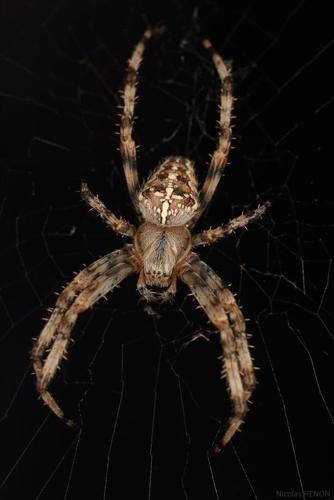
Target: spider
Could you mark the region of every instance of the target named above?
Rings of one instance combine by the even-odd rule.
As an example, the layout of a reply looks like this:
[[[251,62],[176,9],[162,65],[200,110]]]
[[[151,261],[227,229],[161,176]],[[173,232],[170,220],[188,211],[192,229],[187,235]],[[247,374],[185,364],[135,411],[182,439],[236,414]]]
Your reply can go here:
[[[181,156],[169,156],[160,163],[142,186],[139,182],[136,155],[136,147],[132,134],[138,72],[147,43],[157,31],[153,29],[147,29],[128,60],[125,82],[122,96],[123,102],[120,126],[120,150],[128,191],[140,222],[138,228],[109,211],[97,196],[93,195],[84,182],[81,188],[83,200],[94,210],[113,231],[129,238],[133,242],[100,258],[85,268],[67,285],[59,296],[51,315],[33,347],[32,359],[37,381],[37,391],[44,403],[62,420],[69,426],[75,426],[74,422],[66,418],[63,411],[49,391],[50,384],[62,359],[66,357],[71,334],[78,316],[111,291],[133,272],[138,274],[137,290],[148,301],[169,300],[175,295],[177,278],[184,282],[219,332],[222,349],[222,375],[226,380],[232,405],[232,411],[222,438],[215,446],[215,452],[227,444],[242,424],[248,409],[248,402],[256,384],[253,365],[249,350],[244,318],[232,293],[210,267],[199,258],[192,248],[213,243],[261,217],[269,206],[268,202],[249,212],[243,214],[218,227],[191,235],[191,231],[211,200],[227,162],[231,139],[231,113],[233,101],[231,72],[207,38],[203,42],[204,48],[210,53],[221,82],[218,143],[211,160],[203,186],[198,190],[194,164],[191,160]]]

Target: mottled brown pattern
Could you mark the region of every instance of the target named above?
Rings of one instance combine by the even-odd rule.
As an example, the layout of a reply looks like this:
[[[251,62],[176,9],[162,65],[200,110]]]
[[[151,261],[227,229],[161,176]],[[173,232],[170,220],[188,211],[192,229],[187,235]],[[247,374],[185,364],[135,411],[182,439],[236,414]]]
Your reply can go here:
[[[164,226],[177,226],[184,225],[192,218],[198,207],[198,199],[197,182],[193,163],[185,158],[176,156],[167,158],[152,174],[138,194],[138,200],[139,208],[145,220]]]
[[[121,121],[121,151],[125,175],[130,194],[138,214],[144,221],[137,227],[113,214],[89,189],[86,184],[82,184],[82,198],[114,232],[131,239],[132,243],[97,260],[81,271],[62,291],[50,316],[40,335],[35,342],[32,353],[33,366],[35,371],[37,391],[44,402],[58,417],[69,425],[74,427],[74,422],[65,417],[64,412],[51,394],[49,387],[68,349],[70,338],[78,316],[119,285],[121,281],[132,273],[138,274],[137,290],[148,301],[167,301],[172,299],[176,292],[178,278],[186,283],[218,331],[222,348],[222,367],[221,374],[226,380],[232,404],[232,413],[223,436],[216,444],[214,451],[218,451],[232,438],[243,422],[248,409],[248,402],[255,386],[254,370],[246,335],[244,318],[233,295],[209,266],[202,262],[191,249],[199,245],[209,244],[260,218],[268,207],[267,203],[232,220],[227,224],[191,236],[190,230],[207,205],[214,191],[226,162],[231,138],[230,117],[232,106],[231,77],[222,59],[214,50],[208,40],[203,41],[204,47],[210,51],[222,84],[218,146],[212,157],[211,163],[202,190],[198,193],[194,166],[192,161],[180,156],[170,156],[160,164],[140,190],[136,162],[136,150],[132,135],[133,116],[136,90],[137,74],[146,42],[160,30],[147,30],[129,60],[124,91],[124,103]]]

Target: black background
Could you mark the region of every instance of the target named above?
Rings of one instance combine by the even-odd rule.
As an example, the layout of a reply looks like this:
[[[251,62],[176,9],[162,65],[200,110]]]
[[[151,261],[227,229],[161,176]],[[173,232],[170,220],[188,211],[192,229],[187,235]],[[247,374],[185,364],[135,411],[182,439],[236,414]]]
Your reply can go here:
[[[334,492],[329,454],[332,429],[330,368],[334,323],[331,303],[333,206],[330,173],[332,162],[333,35],[331,15],[312,2],[220,2],[216,1],[148,3],[99,1],[27,2],[2,2],[0,28],[1,285],[0,304],[1,344],[1,500],[25,499],[216,499],[333,498]],[[214,226],[268,199],[273,203],[269,213],[260,223],[199,253],[235,291],[249,321],[259,382],[242,432],[217,456],[210,456],[210,447],[230,413],[228,396],[219,376],[219,344],[216,333],[181,284],[174,304],[148,307],[138,299],[134,277],[77,322],[68,359],[52,387],[66,414],[83,422],[80,435],[66,428],[36,398],[29,357],[33,338],[40,332],[46,308],[54,305],[55,294],[82,266],[123,245],[122,239],[112,233],[81,203],[79,189],[82,178],[114,212],[135,221],[123,178],[117,136],[119,93],[126,59],[148,23],[165,25],[165,33],[149,47],[141,71],[135,138],[140,147],[139,168],[143,179],[164,155],[185,154],[195,160],[200,181],[204,178],[209,154],[214,149],[218,81],[211,62],[201,47],[202,36],[209,37],[228,62],[233,61],[236,101],[235,139],[230,164],[209,210],[200,221],[199,228]]]

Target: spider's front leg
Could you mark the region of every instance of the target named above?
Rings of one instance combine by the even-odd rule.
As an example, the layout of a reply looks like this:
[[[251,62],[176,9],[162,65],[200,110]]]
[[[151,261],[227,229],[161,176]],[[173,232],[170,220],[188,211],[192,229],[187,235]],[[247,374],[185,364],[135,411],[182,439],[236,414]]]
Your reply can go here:
[[[248,401],[254,389],[256,382],[253,365],[249,350],[245,328],[245,321],[233,295],[209,266],[202,262],[196,254],[192,253],[187,262],[180,272],[180,277],[187,285],[207,314],[211,321],[219,331],[223,354],[223,363],[222,376],[226,378],[233,407],[233,414],[229,420],[226,430],[221,443],[217,443],[214,449],[217,452],[230,441],[243,422],[248,409]]]
[[[99,259],[80,272],[67,286],[59,296],[50,318],[35,342],[32,352],[32,359],[37,381],[37,391],[42,399],[56,415],[68,425],[73,426],[74,422],[66,418],[62,410],[48,390],[50,384],[62,359],[66,355],[71,333],[79,314],[85,311],[114,288],[125,278],[134,271],[132,252],[132,244],[113,252]]]

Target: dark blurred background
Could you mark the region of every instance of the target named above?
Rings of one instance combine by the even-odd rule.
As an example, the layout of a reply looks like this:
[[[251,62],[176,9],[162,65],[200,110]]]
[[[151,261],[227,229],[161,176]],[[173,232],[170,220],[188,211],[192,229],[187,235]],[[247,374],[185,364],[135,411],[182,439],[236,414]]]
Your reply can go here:
[[[1,283],[0,288],[1,373],[1,457],[0,500],[75,499],[215,499],[334,498],[329,451],[332,426],[330,373],[334,323],[332,306],[333,202],[331,181],[333,90],[333,35],[331,14],[313,2],[226,2],[205,0],[194,3],[178,0],[163,3],[90,1],[15,1],[1,3],[0,34]],[[233,69],[236,100],[232,160],[209,209],[199,223],[198,229],[214,226],[269,199],[273,203],[269,214],[259,223],[199,253],[231,287],[248,318],[259,382],[243,429],[219,456],[210,456],[210,447],[231,413],[225,384],[220,379],[220,348],[217,334],[181,284],[174,304],[157,307],[140,302],[134,277],[80,318],[73,332],[74,344],[51,389],[67,415],[82,423],[79,435],[66,427],[37,400],[30,362],[32,339],[40,333],[47,308],[54,306],[55,294],[82,267],[125,243],[110,231],[82,204],[79,191],[81,179],[117,214],[136,222],[127,193],[118,149],[118,107],[126,60],[146,27],[159,22],[166,27],[165,33],[150,45],[141,68],[135,137],[140,147],[138,161],[142,180],[165,155],[185,154],[195,161],[200,182],[204,179],[209,155],[215,146],[219,82],[211,62],[200,43],[207,36]]]

